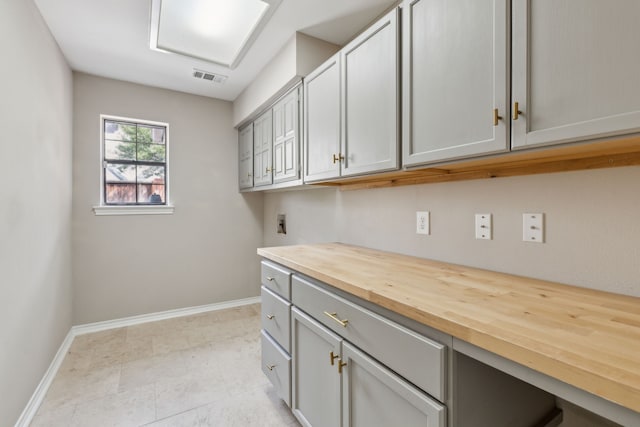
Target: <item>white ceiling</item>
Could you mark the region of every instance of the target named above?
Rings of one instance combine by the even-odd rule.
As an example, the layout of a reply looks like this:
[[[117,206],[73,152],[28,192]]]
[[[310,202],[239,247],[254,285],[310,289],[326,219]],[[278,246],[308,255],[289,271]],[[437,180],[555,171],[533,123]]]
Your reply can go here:
[[[101,76],[233,101],[296,31],[304,33],[342,46],[396,0],[283,0],[271,19],[239,65],[234,69],[179,55],[154,51],[149,48],[149,31],[151,0],[34,0],[72,69]],[[229,76],[223,84],[192,78],[193,67]]]

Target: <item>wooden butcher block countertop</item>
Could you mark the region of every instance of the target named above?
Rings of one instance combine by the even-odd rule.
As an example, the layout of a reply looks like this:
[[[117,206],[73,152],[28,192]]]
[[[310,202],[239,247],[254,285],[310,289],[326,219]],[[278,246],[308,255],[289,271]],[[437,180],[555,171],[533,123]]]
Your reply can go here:
[[[257,249],[259,255],[361,298],[386,308],[518,363],[636,411],[640,413],[640,298],[626,296],[456,265],[336,243],[289,246]]]

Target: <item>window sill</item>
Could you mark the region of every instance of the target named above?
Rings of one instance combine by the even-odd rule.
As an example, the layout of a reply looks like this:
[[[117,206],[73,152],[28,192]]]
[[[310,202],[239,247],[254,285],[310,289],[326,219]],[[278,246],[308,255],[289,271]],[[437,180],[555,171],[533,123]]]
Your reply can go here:
[[[166,205],[160,206],[94,206],[93,210],[96,216],[115,215],[170,215],[174,213],[174,206]]]

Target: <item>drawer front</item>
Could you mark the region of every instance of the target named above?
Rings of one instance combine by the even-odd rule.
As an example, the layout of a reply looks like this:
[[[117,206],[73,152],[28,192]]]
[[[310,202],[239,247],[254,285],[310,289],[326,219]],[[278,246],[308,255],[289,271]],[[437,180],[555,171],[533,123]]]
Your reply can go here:
[[[283,399],[288,406],[291,407],[291,357],[281,349],[271,337],[263,330],[261,331],[262,353],[262,370],[268,378],[274,387],[278,396]]]
[[[287,300],[291,300],[291,280],[292,272],[283,267],[268,261],[261,261],[261,284]]]
[[[266,330],[274,340],[290,354],[290,310],[291,304],[287,301],[273,293],[263,286],[261,289],[261,297],[262,307],[261,311],[262,325],[263,329]]]
[[[423,336],[396,323],[319,287],[304,279],[294,275],[292,283],[292,303],[379,361],[440,401],[445,401],[446,370],[446,346]]]

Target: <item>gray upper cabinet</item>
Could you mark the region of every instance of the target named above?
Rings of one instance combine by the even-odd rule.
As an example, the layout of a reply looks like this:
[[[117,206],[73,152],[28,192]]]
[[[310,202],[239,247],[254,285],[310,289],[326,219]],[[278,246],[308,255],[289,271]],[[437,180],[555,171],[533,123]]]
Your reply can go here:
[[[300,178],[299,170],[299,88],[296,88],[273,106],[273,182],[276,183]]]
[[[239,165],[238,169],[239,187],[241,189],[245,189],[253,187],[253,124],[250,124],[239,130],[239,148],[238,153]]]
[[[272,149],[273,145],[272,122],[272,110],[270,109],[254,121],[254,186],[259,186],[272,184],[273,180],[272,169]]]
[[[399,169],[400,165],[399,144],[399,30],[398,8],[388,14],[360,35],[308,76],[304,81],[305,94],[304,113],[305,143],[304,165],[306,182]]]
[[[332,57],[311,73],[304,80],[304,169],[304,180],[309,182],[338,177],[340,173],[340,153],[341,141],[340,110],[340,53]]]
[[[399,12],[396,8],[357,37],[341,50],[342,100],[342,114],[341,175],[345,176],[399,169],[399,144]]]
[[[513,46],[512,67],[513,101],[518,103],[519,115],[513,114],[513,148],[519,148],[618,135],[640,131],[640,56],[637,49],[640,44],[640,2],[633,0],[621,0],[614,3],[602,0],[579,0],[547,1],[513,0]]]
[[[505,151],[509,149],[508,77],[508,6],[506,0],[405,0],[403,7],[403,164],[407,166]]]

